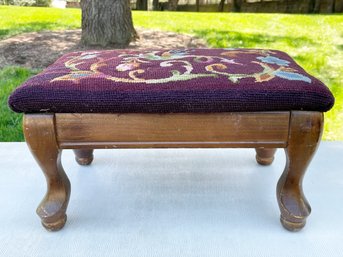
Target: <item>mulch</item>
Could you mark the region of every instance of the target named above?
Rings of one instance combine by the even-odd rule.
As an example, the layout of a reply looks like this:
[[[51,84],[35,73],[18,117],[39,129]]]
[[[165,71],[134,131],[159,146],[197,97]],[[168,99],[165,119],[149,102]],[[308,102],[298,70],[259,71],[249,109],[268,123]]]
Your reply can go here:
[[[80,46],[81,30],[67,30],[63,31],[47,31],[27,33],[22,34],[0,41],[0,69],[6,66],[21,66],[33,69],[42,69],[53,63],[56,59],[67,52],[91,49],[100,49],[95,47],[88,48],[81,45]],[[139,37],[136,41],[131,43],[128,48],[144,49],[161,48],[192,48],[207,47],[206,42],[203,40],[190,35],[164,31],[139,28],[137,30]],[[108,49],[112,48],[104,48]]]

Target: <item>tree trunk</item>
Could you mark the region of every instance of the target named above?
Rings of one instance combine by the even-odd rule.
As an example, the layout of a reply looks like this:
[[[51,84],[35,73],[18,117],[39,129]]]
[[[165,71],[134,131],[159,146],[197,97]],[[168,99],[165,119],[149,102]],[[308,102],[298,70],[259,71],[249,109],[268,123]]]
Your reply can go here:
[[[309,13],[319,13],[320,11],[321,0],[310,0],[309,3]]]
[[[329,0],[329,6],[327,12],[330,13],[334,13],[335,11],[335,0],[331,0],[330,2]]]
[[[233,11],[236,12],[240,12],[241,10],[242,0],[233,0]]]
[[[335,3],[335,12],[338,13],[343,12],[343,0],[336,0]]]
[[[82,16],[82,36],[81,40],[84,45],[97,45],[106,46],[111,45],[122,46],[126,46],[137,36],[133,25],[130,7],[129,4],[129,0],[81,0]]]
[[[319,13],[320,11],[321,0],[315,0],[314,11],[314,13]]]
[[[219,12],[223,12],[224,10],[225,0],[220,0],[220,2],[218,6],[218,10]]]
[[[300,7],[301,1],[297,1],[295,4],[292,0],[287,0],[285,1],[286,3],[286,8],[284,12],[287,13],[291,13],[292,7],[292,5],[296,5],[298,9]]]
[[[153,4],[152,2],[153,6],[153,10],[160,10],[159,1],[160,0],[153,0]]]
[[[315,0],[309,0],[308,3],[308,13],[313,13],[314,11]]]
[[[200,6],[199,8],[200,4],[200,0],[196,0],[196,11],[199,12]]]
[[[180,0],[169,0],[168,3],[168,10],[171,11],[176,11],[177,9],[178,1]]]
[[[148,10],[148,1],[146,0],[137,0],[136,3],[136,10]]]

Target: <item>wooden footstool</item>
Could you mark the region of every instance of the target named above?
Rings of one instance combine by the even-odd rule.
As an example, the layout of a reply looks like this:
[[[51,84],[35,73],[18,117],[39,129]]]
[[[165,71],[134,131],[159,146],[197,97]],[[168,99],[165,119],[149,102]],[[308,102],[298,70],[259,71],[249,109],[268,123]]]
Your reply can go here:
[[[272,164],[275,148],[284,148],[287,156],[286,166],[277,186],[277,198],[281,213],[281,223],[287,230],[298,230],[303,227],[311,209],[303,193],[302,182],[304,174],[320,142],[323,126],[323,113],[333,107],[334,99],[327,86],[308,74],[286,54],[280,51],[252,49],[187,49],[183,50],[124,50],[76,52],[65,55],[41,73],[29,80],[10,96],[9,105],[14,111],[25,113],[23,129],[28,146],[46,176],[48,188],[46,195],[37,210],[44,227],[51,231],[61,229],[66,221],[66,211],[70,194],[70,183],[61,165],[61,153],[63,149],[74,149],[77,162],[82,165],[89,165],[93,159],[93,149],[102,148],[256,148],[256,161],[263,165]]]

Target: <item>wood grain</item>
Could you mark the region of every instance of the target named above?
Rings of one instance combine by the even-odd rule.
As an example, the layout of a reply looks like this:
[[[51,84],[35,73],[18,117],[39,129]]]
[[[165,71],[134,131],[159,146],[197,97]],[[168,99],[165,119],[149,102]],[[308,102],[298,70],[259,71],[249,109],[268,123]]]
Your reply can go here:
[[[318,112],[292,111],[290,125],[288,144],[287,148],[285,148],[286,158],[286,165],[283,173],[279,180],[277,187],[277,198],[281,213],[281,222],[285,228],[291,231],[295,231],[299,230],[305,226],[307,216],[311,213],[311,208],[303,193],[302,184],[304,175],[313,157],[320,142],[323,128],[323,114]]]
[[[62,148],[121,148],[180,147],[253,147],[257,146],[276,147],[285,147],[287,142],[289,122],[289,112],[273,112],[269,113],[223,113],[201,114],[56,114],[56,127],[58,144]]]
[[[43,226],[47,229],[53,231],[61,229],[64,225],[66,221],[66,210],[68,205],[70,194],[70,182],[61,165],[61,151],[58,147],[56,140],[56,135],[54,127],[54,115],[46,114],[33,114],[24,116],[23,127],[25,138],[31,152],[45,175],[47,183],[47,193],[37,209],[37,213],[41,219]]]
[[[275,149],[279,147],[285,148],[286,156],[286,166],[277,186],[277,198],[281,213],[281,222],[286,229],[294,231],[302,228],[311,210],[302,190],[302,181],[306,170],[319,144],[323,127],[323,114],[318,112],[292,111],[292,112],[228,113],[196,114],[32,114],[26,114],[24,118],[24,134],[32,153],[41,167],[46,177],[48,186],[47,194],[38,208],[37,213],[41,217],[43,225],[50,230],[57,230],[63,227],[66,220],[66,209],[68,204],[70,192],[70,183],[61,165],[61,149],[70,148],[75,150],[76,160],[82,164],[90,164],[93,159],[93,148],[126,148],[201,147],[249,147],[256,148],[256,160],[262,164],[269,164],[273,161]]]
[[[257,162],[262,165],[268,165],[272,164],[272,163],[274,159],[274,155],[277,149],[275,148],[265,148],[262,147],[254,149],[256,150],[256,157],[255,157]]]
[[[75,159],[78,164],[84,166],[90,165],[92,162],[94,158],[93,153],[93,149],[74,149]]]

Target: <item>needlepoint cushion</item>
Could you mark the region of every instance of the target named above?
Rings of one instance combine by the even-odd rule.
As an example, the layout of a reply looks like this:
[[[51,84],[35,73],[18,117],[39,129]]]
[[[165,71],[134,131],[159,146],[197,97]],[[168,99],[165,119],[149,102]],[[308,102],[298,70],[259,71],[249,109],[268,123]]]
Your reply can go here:
[[[273,50],[253,49],[230,49],[184,49],[162,50],[120,50],[75,52],[64,55],[41,73],[35,76],[16,89],[9,99],[9,105],[16,112],[32,113],[43,112],[66,113],[123,113],[138,112],[153,113],[186,112],[283,111],[293,110],[326,111],[333,107],[334,99],[331,93],[325,85],[317,79],[305,72],[293,59],[283,52]]]

